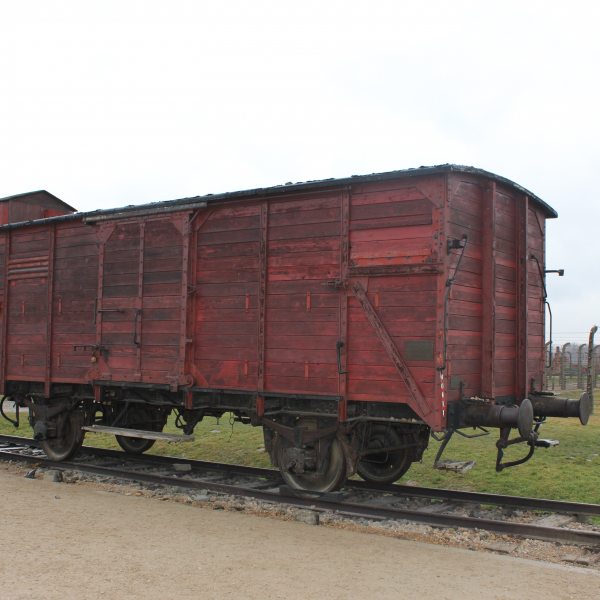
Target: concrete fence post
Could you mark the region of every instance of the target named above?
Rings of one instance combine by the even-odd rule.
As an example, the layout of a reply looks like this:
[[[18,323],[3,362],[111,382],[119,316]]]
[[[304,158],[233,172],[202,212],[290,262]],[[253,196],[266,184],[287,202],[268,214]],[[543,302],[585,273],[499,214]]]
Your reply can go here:
[[[593,414],[594,410],[594,405],[593,390],[595,386],[595,373],[593,373],[594,369],[594,352],[595,348],[594,343],[594,336],[598,328],[595,324],[590,330],[588,348],[588,363],[587,386],[587,392],[589,397],[591,414]]]
[[[577,384],[577,390],[583,389],[583,365],[582,360],[583,362],[582,352],[583,348],[587,345],[581,344],[578,349],[578,361]]]
[[[562,345],[562,350],[560,360],[560,390],[566,390],[566,378],[567,380],[566,373],[566,348],[570,343],[566,343]]]
[[[598,368],[597,351],[600,346],[596,345],[592,351],[592,388],[594,389],[598,386],[596,381],[598,373]]]

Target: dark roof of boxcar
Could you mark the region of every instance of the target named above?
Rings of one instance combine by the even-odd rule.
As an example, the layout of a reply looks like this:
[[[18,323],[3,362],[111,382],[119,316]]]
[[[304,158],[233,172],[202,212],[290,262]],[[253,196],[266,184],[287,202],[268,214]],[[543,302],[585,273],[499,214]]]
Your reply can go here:
[[[36,191],[27,192],[9,196],[8,197],[0,198],[0,202],[5,202],[13,200],[28,202],[26,198],[41,194],[58,203],[63,206],[67,210],[75,211],[77,210],[49,192],[45,190],[38,190]]]
[[[513,181],[481,169],[467,166],[447,164],[386,172],[360,176],[353,176],[344,178],[292,183],[265,188],[259,188],[219,194],[211,194],[180,199],[153,203],[79,213],[41,220],[52,222],[77,219],[94,221],[100,218],[108,218],[112,215],[125,217],[130,211],[135,213],[175,210],[179,207],[204,202],[208,203],[226,200],[237,200],[284,194],[293,191],[298,192],[331,188],[365,182],[379,181],[402,178],[419,177],[448,172],[461,172],[479,175],[506,185],[526,195],[535,203],[543,209],[547,218],[556,218],[558,215],[556,211],[541,199]],[[27,226],[30,222],[0,226],[1,229]]]

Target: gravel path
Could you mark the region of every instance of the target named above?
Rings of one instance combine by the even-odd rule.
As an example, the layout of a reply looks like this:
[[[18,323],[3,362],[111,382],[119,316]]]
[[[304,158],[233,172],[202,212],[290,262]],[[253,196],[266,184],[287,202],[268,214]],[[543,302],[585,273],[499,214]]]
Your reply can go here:
[[[423,597],[450,600],[493,599],[530,600],[532,591],[544,598],[591,600],[600,598],[600,574],[594,570],[552,564],[496,554],[477,552],[379,535],[367,535],[330,526],[321,527],[245,514],[246,509],[225,510],[226,501],[203,504],[223,510],[212,510],[176,501],[160,494],[151,498],[142,490],[119,488],[119,493],[110,493],[98,483],[56,484],[39,479],[25,479],[15,466],[0,464],[0,505],[2,509],[2,546],[12,559],[0,562],[0,600],[114,598],[125,599],[205,598],[252,599],[340,599],[357,598],[406,600]],[[28,509],[12,510],[16,505]]]

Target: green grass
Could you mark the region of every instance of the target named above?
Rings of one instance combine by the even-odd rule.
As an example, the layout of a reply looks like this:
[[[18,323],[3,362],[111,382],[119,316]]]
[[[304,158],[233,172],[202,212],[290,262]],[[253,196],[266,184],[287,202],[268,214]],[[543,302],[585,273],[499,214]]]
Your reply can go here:
[[[270,467],[271,463],[268,455],[258,447],[263,445],[262,428],[253,428],[252,426],[235,423],[232,430],[228,414],[218,420],[213,417],[206,417],[195,429],[194,434],[196,441],[192,443],[187,442],[171,443],[157,441],[147,453],[219,462],[223,462],[262,467]],[[21,411],[21,427],[17,429],[0,417],[0,434],[32,437],[33,432],[27,421],[27,411]],[[114,436],[88,432],[84,444],[91,446],[120,449]],[[181,430],[174,426],[175,419],[172,414],[163,432],[182,434]],[[8,414],[13,419],[14,414]]]
[[[432,439],[421,463],[414,464],[401,482],[411,481],[419,485],[523,496],[531,496],[562,500],[600,504],[600,456],[593,456],[600,453],[600,414],[592,417],[587,427],[582,427],[577,419],[552,419],[541,428],[541,437],[560,440],[560,445],[549,449],[538,449],[530,461],[497,474],[495,470],[497,432],[493,430],[489,436],[468,440],[455,435],[447,447],[443,458],[457,460],[476,460],[478,464],[464,475],[435,470],[431,467],[440,444]],[[270,468],[269,456],[258,448],[263,444],[262,429],[235,423],[232,429],[226,414],[218,423],[215,418],[208,417],[195,429],[196,442],[171,444],[158,441],[149,453]],[[118,449],[114,437],[102,434],[88,434],[85,444]],[[18,431],[11,424],[0,418],[0,433],[31,437],[32,430],[23,423]],[[504,461],[513,460],[525,455],[529,447],[517,445],[506,450]],[[179,433],[171,417],[164,431]]]
[[[600,454],[600,416],[593,416],[586,427],[582,427],[576,419],[553,419],[540,429],[541,437],[560,440],[560,445],[547,449],[538,448],[531,460],[522,465],[506,469],[498,474],[495,469],[497,435],[492,431],[490,436],[468,440],[454,436],[445,452],[445,458],[460,460],[477,460],[477,465],[464,475],[444,472],[430,468],[439,445],[433,440],[424,457],[423,463],[414,465],[405,477],[423,485],[522,496],[531,496],[579,502],[600,503],[600,456],[592,456]],[[505,453],[503,461],[515,460],[525,455],[529,447],[522,445],[511,446]]]

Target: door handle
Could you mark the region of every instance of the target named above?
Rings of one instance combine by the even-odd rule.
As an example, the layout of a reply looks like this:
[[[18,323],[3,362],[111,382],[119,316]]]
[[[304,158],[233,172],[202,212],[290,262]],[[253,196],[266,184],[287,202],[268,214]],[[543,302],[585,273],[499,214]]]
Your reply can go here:
[[[138,317],[141,313],[141,309],[137,309],[134,316],[134,326],[133,341],[135,345],[139,347],[141,345],[140,344],[137,340],[137,319]]]
[[[94,325],[97,325],[97,313],[108,312],[116,312],[123,313],[124,309],[97,309],[98,301],[96,298],[95,302],[94,321]]]
[[[349,371],[342,371],[341,366],[341,349],[344,345],[344,341],[338,341],[336,345],[337,353],[338,373],[341,374],[345,374]]]

